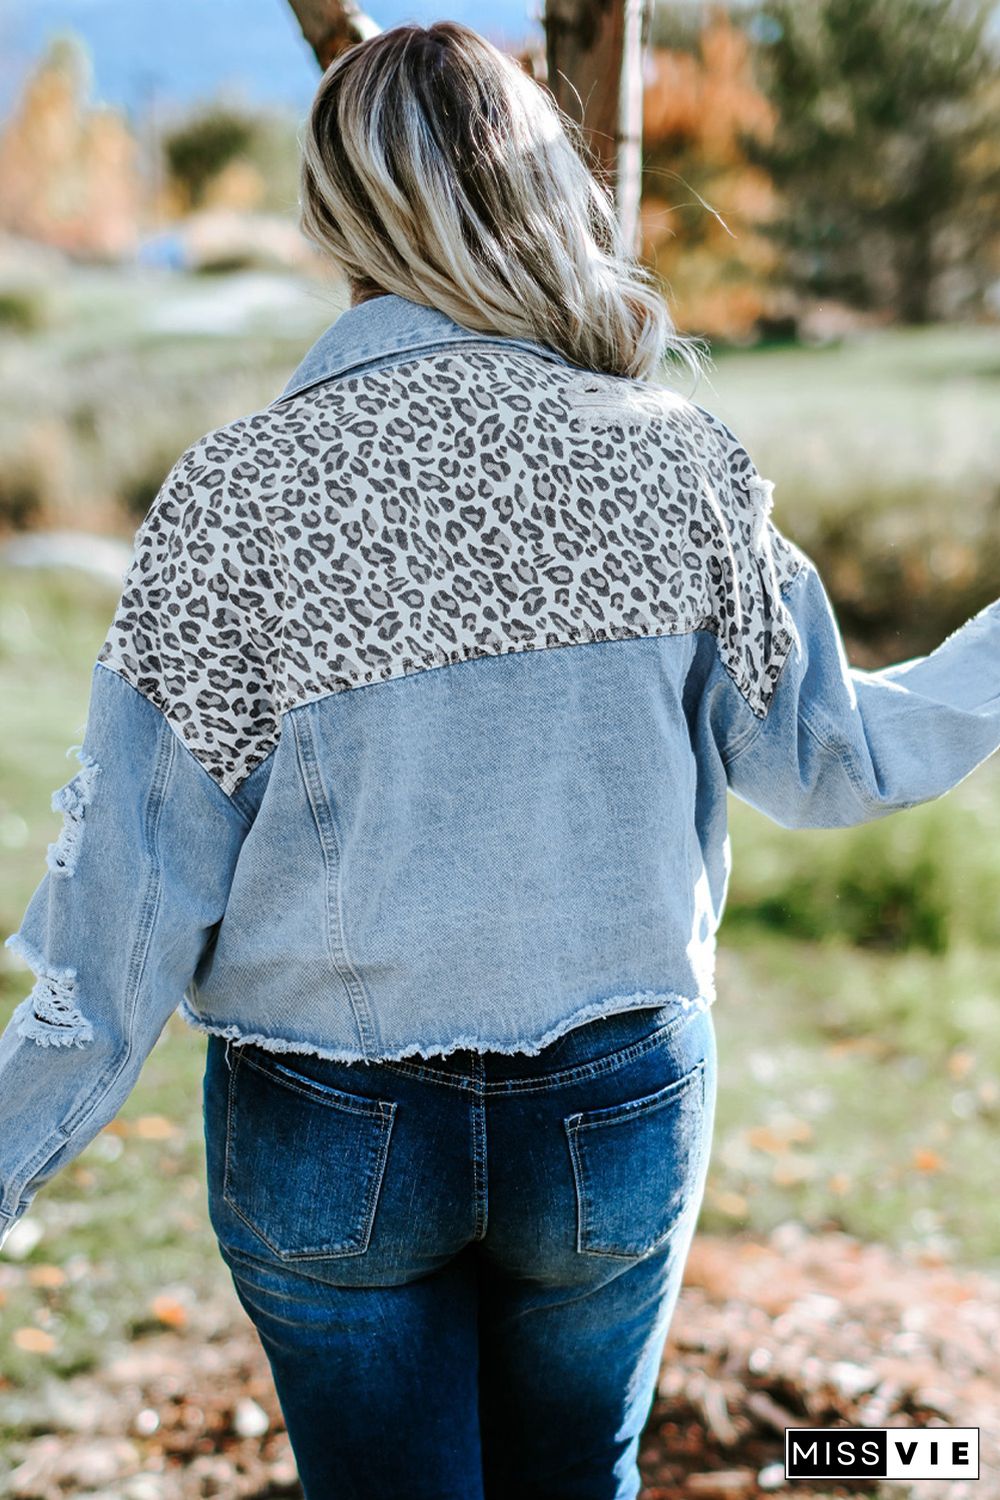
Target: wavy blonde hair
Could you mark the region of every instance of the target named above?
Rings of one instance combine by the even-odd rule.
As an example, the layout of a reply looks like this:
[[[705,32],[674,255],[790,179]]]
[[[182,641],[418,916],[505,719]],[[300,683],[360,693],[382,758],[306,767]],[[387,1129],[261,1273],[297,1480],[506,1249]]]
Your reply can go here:
[[[544,87],[484,37],[454,20],[426,26],[405,23],[364,40],[339,54],[324,74],[310,111],[302,143],[300,222],[305,236],[334,259],[361,297],[387,291],[441,310],[467,328],[536,340],[554,348],[580,367],[638,378],[653,377],[667,356],[678,356],[698,380],[704,372],[701,340],[676,332],[655,275],[626,250],[612,195],[590,168],[584,134]]]

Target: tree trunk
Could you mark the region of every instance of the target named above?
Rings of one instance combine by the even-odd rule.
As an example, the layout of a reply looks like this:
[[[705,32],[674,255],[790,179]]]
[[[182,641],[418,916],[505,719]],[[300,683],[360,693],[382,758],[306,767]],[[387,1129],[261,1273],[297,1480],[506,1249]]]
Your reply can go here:
[[[288,0],[298,20],[304,37],[313,50],[321,69],[325,71],[335,57],[347,48],[380,32],[382,28],[350,0]]]
[[[547,83],[559,106],[582,125],[598,162],[598,174],[615,189],[616,204],[626,245],[634,252],[639,249],[639,205],[641,182],[643,59],[650,26],[651,0],[547,0],[545,16]]]

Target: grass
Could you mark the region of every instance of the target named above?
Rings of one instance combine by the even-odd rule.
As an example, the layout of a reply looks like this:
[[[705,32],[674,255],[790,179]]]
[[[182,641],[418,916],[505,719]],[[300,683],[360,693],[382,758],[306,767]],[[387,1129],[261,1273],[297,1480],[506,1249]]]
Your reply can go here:
[[[1000,430],[994,418],[1000,385],[996,327],[936,325],[924,328],[891,328],[827,350],[781,346],[754,351],[728,351],[717,356],[717,369],[695,396],[743,435],[759,467],[776,478],[775,509],[808,523],[811,510],[855,504],[859,495],[912,493],[932,487],[938,506],[961,521],[969,485],[995,480],[1000,464]]]

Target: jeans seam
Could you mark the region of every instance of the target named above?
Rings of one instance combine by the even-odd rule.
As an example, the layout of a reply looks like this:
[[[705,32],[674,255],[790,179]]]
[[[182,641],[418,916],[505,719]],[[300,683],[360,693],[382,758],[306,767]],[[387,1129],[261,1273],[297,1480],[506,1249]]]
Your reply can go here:
[[[583,1244],[585,1226],[592,1233],[592,1205],[584,1154],[580,1149],[580,1133],[591,1125],[601,1127],[634,1118],[645,1110],[625,1114],[626,1105],[612,1107],[623,1111],[617,1118],[586,1122],[585,1117],[588,1111],[577,1112],[563,1121],[573,1163],[577,1204],[577,1238],[576,1249],[578,1253],[609,1259],[633,1261],[652,1254],[674,1238],[688,1209],[686,1205],[666,1230],[642,1247],[626,1250]],[[679,1079],[659,1090],[646,1101],[661,1098],[664,1105],[672,1098],[683,1097],[691,1088],[698,1087],[699,1109],[703,1120],[705,1114],[707,1061],[703,1056]],[[702,1151],[691,1177],[692,1183],[698,1180],[704,1159]]]
[[[279,1066],[274,1070],[262,1066],[247,1054],[240,1059],[249,1067],[277,1084],[320,1104],[364,1117],[383,1120],[394,1113],[397,1104],[393,1101],[374,1099],[364,1095],[351,1095],[348,1091],[331,1090],[338,1097],[324,1097],[328,1090],[317,1083],[315,1090],[306,1088],[289,1075],[289,1071]],[[237,1047],[238,1052],[245,1053],[245,1048]]]
[[[475,1093],[472,1103],[472,1116],[475,1222],[472,1240],[482,1240],[486,1234],[488,1215],[488,1193],[485,1084],[485,1068],[481,1056],[474,1058]]]
[[[615,1070],[656,1047],[697,1016],[707,1014],[703,1009],[692,1009],[678,1014],[646,1036],[589,1063],[582,1063],[534,1078],[497,1080],[485,1080],[481,1086],[487,1095],[536,1092],[570,1086],[578,1082]],[[422,1077],[446,1087],[466,1089],[479,1087],[476,1075],[451,1075],[439,1070],[402,1060],[389,1059],[374,1065],[414,1077]]]

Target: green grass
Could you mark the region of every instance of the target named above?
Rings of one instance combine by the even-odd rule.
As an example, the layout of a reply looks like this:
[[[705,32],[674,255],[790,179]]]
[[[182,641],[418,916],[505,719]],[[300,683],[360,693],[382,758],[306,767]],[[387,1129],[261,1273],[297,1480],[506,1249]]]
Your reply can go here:
[[[715,1144],[701,1226],[715,1232],[737,1227],[765,1233],[785,1219],[796,1219],[813,1228],[835,1228],[902,1248],[930,1248],[962,1262],[1000,1269],[1000,1207],[991,1188],[1000,1139],[1000,1033],[996,1021],[1000,989],[1000,951],[958,945],[942,956],[912,953],[877,954],[834,939],[810,944],[775,933],[746,934],[734,945],[723,924],[716,1019],[720,1064]],[[899,817],[920,817],[918,809]]]
[[[0,528],[5,524],[5,512],[23,508],[25,493],[34,499],[46,523],[117,531],[127,537],[174,459],[203,433],[263,407],[277,395],[305,350],[346,304],[345,292],[334,283],[304,285],[288,306],[252,311],[228,330],[224,319],[215,332],[192,331],[213,324],[213,310],[241,294],[242,277],[201,278],[145,269],[126,276],[112,268],[70,267],[58,286],[46,287],[48,315],[42,328],[0,327],[0,442],[7,478],[0,472]]]
[[[1000,383],[995,327],[937,325],[925,328],[891,328],[827,349],[779,347],[717,354],[717,368],[694,397],[731,424],[745,440],[760,469],[776,479],[775,508],[788,518],[821,503],[823,508],[854,505],[859,494],[934,492],[938,507],[961,524],[968,505],[967,486],[996,481],[1000,466],[1000,429],[995,419]]]

